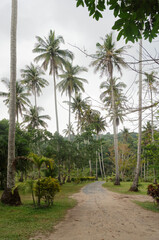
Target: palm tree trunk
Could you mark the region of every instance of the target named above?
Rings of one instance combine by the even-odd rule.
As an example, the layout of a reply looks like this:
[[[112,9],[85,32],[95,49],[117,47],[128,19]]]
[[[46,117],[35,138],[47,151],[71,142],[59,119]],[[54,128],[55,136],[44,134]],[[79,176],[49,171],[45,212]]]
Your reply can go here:
[[[69,129],[68,134],[68,140],[70,141],[71,140],[70,135],[71,121],[71,91],[69,91],[69,118],[68,127],[69,127],[68,131]]]
[[[17,23],[17,0],[12,0],[12,6],[11,27],[11,45],[10,66],[10,92],[9,113],[9,126],[8,147],[8,156],[7,177],[7,190],[2,194],[1,201],[6,204],[19,205],[21,204],[21,201],[17,189],[16,191],[15,189],[13,194],[11,189],[15,187],[15,130],[16,110],[16,43]]]
[[[106,178],[105,170],[104,165],[103,153],[103,149],[101,144],[101,158],[103,171],[104,177]]]
[[[103,181],[103,173],[101,163],[100,153],[98,152],[99,163],[100,169],[102,179]]]
[[[111,83],[111,99],[112,103],[113,119],[113,126],[114,140],[114,144],[115,160],[115,172],[116,170],[115,183],[113,184],[117,185],[120,185],[119,171],[118,158],[118,138],[117,131],[116,120],[117,116],[116,118],[115,105],[114,92],[113,87],[113,83]],[[111,79],[112,81],[112,78]]]
[[[56,86],[56,84],[55,71],[54,64],[53,67],[53,75],[54,89],[54,94],[55,108],[56,122],[56,129],[59,134],[59,128],[58,117],[57,102]]]
[[[35,107],[37,113],[37,98],[35,86],[34,87],[34,91],[35,103]]]
[[[134,179],[133,183],[129,190],[132,191],[138,191],[138,182],[140,170],[141,154],[141,141],[142,125],[142,39],[140,40],[139,51],[139,119],[138,136],[138,141],[137,158],[137,164]]]
[[[15,169],[14,165],[15,153],[15,126],[16,106],[16,42],[17,22],[17,0],[12,0],[12,10],[11,37],[11,52],[10,77],[10,94],[9,113],[9,129],[8,148],[8,159],[7,178],[7,188],[12,189],[15,185]]]
[[[151,135],[152,133],[152,143],[154,143],[154,133],[153,118],[153,107],[151,107],[151,130],[152,128],[151,132],[152,130]],[[153,169],[154,175],[154,184],[158,183],[157,182],[156,176],[156,172],[155,168]],[[153,105],[152,89],[150,85],[150,89],[151,101],[151,106]]]
[[[96,150],[96,180],[98,180],[98,154]]]

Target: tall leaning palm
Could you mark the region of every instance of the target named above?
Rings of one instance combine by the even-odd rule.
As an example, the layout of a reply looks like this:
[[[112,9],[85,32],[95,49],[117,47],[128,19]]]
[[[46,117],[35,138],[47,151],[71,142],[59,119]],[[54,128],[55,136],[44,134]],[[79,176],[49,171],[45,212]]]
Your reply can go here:
[[[116,68],[119,72],[121,75],[121,67],[127,67],[127,66],[122,56],[122,55],[125,51],[125,50],[124,46],[118,49],[115,48],[115,42],[113,42],[113,38],[112,33],[108,35],[106,35],[105,39],[102,38],[102,44],[98,43],[96,44],[97,50],[95,55],[94,53],[94,58],[96,59],[92,61],[90,65],[94,67],[95,71],[95,72],[99,71],[101,72],[100,76],[102,77],[105,73],[109,78],[109,79],[111,87],[111,100],[112,104],[113,120],[114,141],[115,160],[116,168],[116,174],[115,185],[119,185],[120,184],[119,177],[118,155],[118,141],[116,125],[116,121],[117,117],[116,118],[115,103],[113,87],[113,70]]]
[[[28,89],[28,91],[32,91],[33,94],[35,99],[35,106],[37,109],[37,96],[38,96],[42,93],[41,88],[43,88],[49,84],[47,80],[41,77],[45,74],[39,66],[35,66],[32,62],[29,67],[29,65],[26,65],[25,69],[21,69],[21,73],[22,79],[23,77],[22,83],[25,84]]]
[[[22,85],[20,81],[16,81],[16,112],[17,122],[19,122],[19,112],[22,117],[23,110],[24,111],[26,111],[26,106],[29,106],[30,104],[30,99],[29,101],[28,96],[30,96],[30,94],[26,92],[26,88]],[[2,101],[8,106],[9,105],[10,95],[10,84],[8,79],[2,79],[2,81],[6,86],[8,90],[8,92],[0,92],[0,96],[6,98]]]
[[[2,202],[6,204],[18,205],[22,203],[21,202],[18,192],[16,191],[13,192],[12,190],[15,186],[15,169],[14,165],[15,157],[15,128],[16,108],[16,45],[17,25],[17,0],[12,0],[11,21],[11,36],[10,40],[11,44],[10,57],[10,89],[9,120],[9,126],[8,147],[8,156],[7,177],[7,190],[3,192],[1,199]]]
[[[58,113],[57,106],[56,87],[56,77],[58,74],[58,70],[62,68],[64,63],[67,58],[69,59],[73,59],[73,54],[68,50],[62,50],[60,47],[61,43],[64,43],[64,40],[62,36],[57,36],[55,35],[55,31],[50,30],[48,37],[48,38],[45,37],[44,39],[38,36],[36,38],[37,42],[35,45],[35,49],[34,47],[33,52],[39,54],[34,60],[37,62],[42,61],[42,65],[41,65],[44,70],[47,70],[49,67],[49,74],[53,76],[54,88],[55,111],[56,116],[56,120],[57,132],[59,133]]]
[[[61,92],[62,95],[65,91],[67,96],[68,93],[69,99],[69,120],[68,124],[69,128],[69,139],[70,141],[70,136],[71,118],[71,98],[73,93],[77,94],[78,93],[81,91],[85,92],[84,91],[84,88],[83,83],[87,83],[87,80],[78,76],[80,73],[88,71],[87,70],[87,68],[78,66],[79,65],[73,66],[73,64],[71,62],[67,61],[65,65],[65,70],[63,70],[63,74],[59,75],[59,77],[63,80],[57,84],[57,86]]]

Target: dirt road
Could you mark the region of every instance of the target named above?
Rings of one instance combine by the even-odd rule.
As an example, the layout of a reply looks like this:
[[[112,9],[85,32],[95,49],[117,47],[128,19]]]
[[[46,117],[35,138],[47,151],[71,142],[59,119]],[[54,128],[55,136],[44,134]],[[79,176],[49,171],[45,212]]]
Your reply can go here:
[[[134,199],[146,201],[150,198],[147,196],[133,196],[123,195],[111,192],[102,187],[102,182],[94,182],[84,187],[80,193],[74,195],[73,197],[77,199],[79,203],[75,208],[69,210],[64,220],[57,225],[54,232],[49,236],[39,236],[33,239],[52,240],[115,240],[159,240],[159,214],[148,211],[141,208],[130,200]]]

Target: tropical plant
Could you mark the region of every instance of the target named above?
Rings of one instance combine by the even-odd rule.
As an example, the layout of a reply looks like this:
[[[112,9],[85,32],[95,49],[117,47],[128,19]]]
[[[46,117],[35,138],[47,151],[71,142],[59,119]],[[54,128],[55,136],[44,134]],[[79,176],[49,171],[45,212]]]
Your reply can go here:
[[[87,80],[83,78],[78,77],[79,74],[83,72],[85,72],[88,70],[84,67],[81,67],[77,65],[75,66],[70,62],[67,61],[65,64],[65,70],[63,70],[63,74],[59,75],[59,77],[63,80],[57,84],[57,86],[61,92],[62,95],[65,91],[67,96],[68,93],[69,99],[69,123],[68,121],[69,129],[69,141],[70,139],[70,135],[71,117],[71,101],[72,93],[73,93],[77,94],[80,90],[84,92],[84,90],[83,83],[87,83]]]
[[[43,164],[44,163],[48,163],[52,165],[54,164],[54,160],[50,158],[45,158],[47,157],[36,155],[38,154],[30,153],[28,156],[28,157],[33,163],[37,168],[38,170],[38,176],[40,179],[41,175],[40,170]]]
[[[113,42],[112,33],[110,35],[106,35],[105,39],[102,38],[103,44],[98,43],[96,44],[97,50],[95,55],[94,53],[94,58],[96,59],[92,61],[90,65],[94,67],[96,73],[98,71],[102,72],[100,73],[101,78],[104,74],[108,75],[108,81],[110,81],[111,91],[111,100],[112,108],[113,122],[114,142],[115,159],[116,171],[116,177],[115,184],[118,185],[120,184],[119,177],[118,155],[118,144],[117,129],[116,122],[117,124],[117,119],[115,102],[115,98],[113,88],[114,88],[113,73],[114,68],[116,68],[120,73],[121,75],[121,67],[127,67],[127,65],[124,60],[122,56],[122,55],[125,51],[125,50],[124,46],[118,49],[115,48],[115,42]]]
[[[25,69],[21,69],[21,75],[23,79],[21,82],[27,86],[28,91],[32,91],[33,94],[35,99],[35,106],[37,109],[37,96],[39,96],[40,95],[42,91],[41,88],[43,88],[49,84],[47,80],[41,77],[45,74],[39,66],[35,66],[32,62],[29,67],[29,65],[26,65]]]
[[[30,106],[30,99],[29,101],[28,96],[30,96],[30,94],[26,92],[26,88],[23,86],[22,85],[20,81],[16,81],[16,112],[17,122],[19,122],[19,112],[21,115],[22,116],[23,111],[26,111],[26,106]],[[6,99],[2,101],[8,106],[9,106],[10,94],[10,83],[8,79],[2,79],[1,81],[4,83],[8,90],[8,92],[0,92],[0,96],[3,97],[7,98]]]
[[[81,121],[83,116],[86,109],[87,109],[90,102],[89,99],[89,97],[82,99],[81,94],[80,92],[79,94],[75,94],[75,97],[72,97],[71,108],[73,112],[74,114],[75,112],[75,119],[77,119],[77,133],[79,133],[80,132],[81,134]]]
[[[55,31],[50,30],[48,38],[45,37],[44,39],[38,36],[36,36],[37,43],[35,45],[35,49],[34,47],[33,52],[39,54],[34,60],[37,62],[42,61],[42,65],[41,65],[44,70],[47,70],[49,67],[49,74],[52,75],[53,75],[54,89],[55,110],[56,118],[56,122],[57,130],[58,134],[59,132],[58,113],[57,108],[56,85],[56,76],[58,75],[58,71],[60,68],[61,70],[64,64],[65,64],[66,58],[72,59],[73,58],[73,54],[68,50],[63,50],[60,48],[60,44],[65,42],[62,36],[57,36],[55,35]]]
[[[42,107],[37,107],[37,108],[32,106],[26,114],[24,114],[24,119],[23,123],[27,123],[27,127],[32,129],[41,127],[45,128],[47,127],[47,123],[43,120],[49,120],[51,119],[49,115],[40,115],[40,112],[44,110]]]
[[[147,90],[150,94],[151,110],[151,117],[152,133],[152,143],[154,140],[154,130],[153,123],[154,119],[152,118],[154,118],[153,109],[153,93],[157,93],[157,87],[159,86],[159,82],[157,80],[156,75],[157,73],[153,71],[152,72],[148,74],[149,73],[144,73],[144,74],[146,78],[143,79],[143,81],[144,81],[147,88]]]

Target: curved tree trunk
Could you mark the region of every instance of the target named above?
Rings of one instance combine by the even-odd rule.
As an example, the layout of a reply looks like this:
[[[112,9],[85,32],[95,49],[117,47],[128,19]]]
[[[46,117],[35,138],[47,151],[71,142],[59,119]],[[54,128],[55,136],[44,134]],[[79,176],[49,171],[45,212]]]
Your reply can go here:
[[[11,27],[11,48],[10,53],[11,51],[10,60],[10,92],[9,113],[9,126],[8,147],[8,156],[7,177],[7,188],[3,193],[1,199],[2,202],[6,204],[15,205],[21,205],[21,201],[17,190],[16,188],[12,194],[12,190],[15,186],[15,129],[16,109],[16,42],[17,22],[17,0],[12,0],[12,6]]]
[[[138,183],[140,171],[141,155],[141,141],[142,125],[142,40],[140,40],[139,51],[139,119],[138,136],[138,142],[137,159],[137,164],[134,179],[133,183],[129,190],[130,191],[138,191]]]

